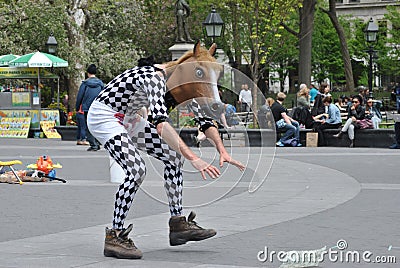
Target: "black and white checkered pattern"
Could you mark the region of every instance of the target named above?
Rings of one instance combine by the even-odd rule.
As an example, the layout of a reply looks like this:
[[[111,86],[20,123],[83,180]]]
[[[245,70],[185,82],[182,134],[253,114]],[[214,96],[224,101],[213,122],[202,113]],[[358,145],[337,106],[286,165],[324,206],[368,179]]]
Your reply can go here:
[[[168,198],[171,215],[181,215],[182,211],[182,197],[183,181],[181,169],[183,165],[183,157],[162,140],[153,124],[146,122],[145,131],[139,132],[137,137],[131,137],[126,133],[118,134],[105,143],[104,147],[122,168],[125,171],[126,177],[124,181],[120,186],[116,196],[113,223],[113,228],[122,230],[124,221],[133,202],[136,193],[140,185],[144,178],[146,171],[145,163],[141,157],[138,150],[144,151],[164,163],[164,185]],[[106,85],[105,89],[100,93],[96,100],[110,107],[117,113],[127,116],[134,115],[137,111],[143,107],[149,107],[153,116],[160,121],[168,117],[165,102],[166,85],[164,77],[160,76],[153,67],[149,66],[132,68],[119,75]],[[210,126],[215,126],[212,120],[205,116],[199,104],[194,99],[190,105],[203,132]]]
[[[183,165],[183,157],[171,148],[160,138],[154,125],[147,122],[144,132],[139,133],[138,137],[130,137],[125,133],[116,136],[105,143],[104,147],[123,169],[126,175],[124,182],[120,186],[116,196],[113,224],[113,228],[118,229],[123,228],[123,224],[136,193],[143,179],[146,172],[145,164],[137,149],[145,151],[150,155],[162,161],[165,166],[164,170],[165,188],[169,202],[170,212],[172,216],[177,216],[182,214],[182,197],[183,181],[181,169]]]
[[[194,99],[192,99],[187,106],[189,110],[193,112],[194,114],[196,123],[199,124],[199,127],[202,132],[204,132],[210,127],[216,127],[212,118],[206,116],[206,114],[202,109],[199,103]]]
[[[127,115],[131,115],[137,112],[142,107],[149,107],[154,117],[155,116],[162,116],[167,117],[167,109],[164,101],[164,97],[166,90],[165,82],[164,78],[160,76],[152,66],[146,66],[142,67],[137,67],[127,70],[113,79],[113,80],[106,85],[104,89],[99,95],[96,100],[109,106],[117,112]]]
[[[130,138],[125,132],[121,134],[116,136],[105,143],[104,147],[115,160],[123,169],[126,175],[124,182],[120,185],[116,195],[113,224],[113,228],[118,229],[123,229],[123,223],[132,204],[135,195],[139,187],[143,180],[146,170],[145,163],[137,149]]]
[[[145,131],[138,134],[138,137],[132,137],[132,141],[136,144],[139,149],[145,151],[150,155],[163,162],[165,166],[164,170],[165,188],[169,202],[170,212],[173,216],[181,215],[182,211],[182,197],[183,181],[181,169],[183,165],[184,158],[161,139],[157,132],[156,128],[153,124],[146,122]]]

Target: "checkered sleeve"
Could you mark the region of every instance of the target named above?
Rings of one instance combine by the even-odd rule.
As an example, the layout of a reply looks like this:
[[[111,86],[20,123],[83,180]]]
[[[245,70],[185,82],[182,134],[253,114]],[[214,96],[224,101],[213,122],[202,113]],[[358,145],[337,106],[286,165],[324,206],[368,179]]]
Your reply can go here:
[[[217,127],[216,124],[212,118],[206,116],[205,112],[202,109],[199,103],[194,99],[188,104],[188,109],[192,111],[194,114],[196,123],[200,126],[200,131],[205,132],[208,128],[213,127]]]
[[[164,98],[166,91],[166,85],[165,81],[162,77],[157,74],[155,74],[147,78],[144,84],[145,91],[146,90],[149,102],[149,107],[153,117],[154,124],[156,125],[162,122],[168,121],[167,107],[166,107]]]

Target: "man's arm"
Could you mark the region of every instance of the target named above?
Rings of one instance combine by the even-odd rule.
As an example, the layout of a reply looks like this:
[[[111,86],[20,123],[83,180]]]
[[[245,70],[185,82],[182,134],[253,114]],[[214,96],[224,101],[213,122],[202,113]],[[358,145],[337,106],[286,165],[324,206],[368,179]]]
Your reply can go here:
[[[77,97],[76,101],[75,110],[78,111],[80,106],[82,103],[83,98],[85,89],[85,83],[82,83],[80,86]]]
[[[282,117],[287,124],[291,125],[291,123],[293,119],[290,118],[286,113],[287,112],[283,112],[282,114],[281,112]]]
[[[220,171],[215,167],[207,163],[201,159],[186,145],[172,126],[167,122],[162,122],[157,125],[157,132],[168,145],[173,149],[181,154],[187,159],[188,159],[195,168],[201,172],[203,179],[206,179],[205,172],[212,178],[216,178],[220,175]]]
[[[218,129],[214,127],[209,127],[205,132],[206,137],[212,140],[216,148],[220,155],[220,167],[222,167],[224,162],[226,162],[236,166],[237,167],[242,171],[246,168],[245,167],[241,162],[235,160],[230,156],[226,150],[220,137]]]
[[[239,96],[239,100],[238,100],[240,104],[242,102],[243,98],[243,91],[240,91]]]

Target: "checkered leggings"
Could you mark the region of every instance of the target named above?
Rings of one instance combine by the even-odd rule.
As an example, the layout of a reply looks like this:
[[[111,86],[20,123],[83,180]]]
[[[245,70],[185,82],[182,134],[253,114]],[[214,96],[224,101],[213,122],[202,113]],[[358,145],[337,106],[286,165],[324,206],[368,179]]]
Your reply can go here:
[[[145,162],[140,155],[138,149],[146,152],[150,155],[162,161],[165,166],[164,170],[165,188],[168,197],[170,212],[172,216],[181,215],[182,211],[182,194],[183,182],[181,169],[183,164],[183,157],[166,144],[160,137],[157,132],[155,126],[147,122],[144,133],[140,132],[137,137],[129,137],[127,133],[123,133],[112,138],[105,143],[104,147],[121,167],[125,170],[126,177],[124,181],[120,186],[116,194],[113,222],[113,229],[122,229],[124,221],[133,202],[136,193],[145,176],[146,170]]]

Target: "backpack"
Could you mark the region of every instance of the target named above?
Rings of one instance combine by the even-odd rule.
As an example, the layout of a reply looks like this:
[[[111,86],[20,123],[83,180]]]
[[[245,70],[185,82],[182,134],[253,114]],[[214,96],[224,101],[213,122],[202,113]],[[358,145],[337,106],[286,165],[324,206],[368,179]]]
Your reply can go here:
[[[302,124],[308,129],[314,128],[313,127],[313,123],[314,121],[311,114],[307,108],[303,107],[297,107],[293,109],[293,113],[292,118]]]

